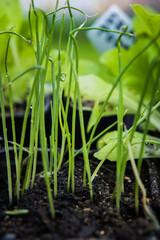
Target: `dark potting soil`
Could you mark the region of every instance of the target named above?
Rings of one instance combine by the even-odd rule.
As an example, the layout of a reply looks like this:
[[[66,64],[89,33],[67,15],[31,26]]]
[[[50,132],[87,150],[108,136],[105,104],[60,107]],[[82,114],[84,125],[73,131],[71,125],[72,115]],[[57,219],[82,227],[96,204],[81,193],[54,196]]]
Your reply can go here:
[[[121,215],[116,214],[115,202],[111,202],[111,198],[115,184],[115,164],[107,161],[104,164],[93,182],[93,186],[94,198],[92,203],[90,200],[89,190],[83,186],[83,160],[81,156],[76,159],[75,170],[75,195],[66,191],[68,172],[67,165],[63,165],[62,169],[58,174],[58,194],[54,201],[56,218],[51,220],[45,183],[43,177],[37,177],[34,188],[26,191],[17,205],[16,201],[9,207],[7,188],[5,180],[1,175],[0,200],[0,239],[6,240],[21,239],[55,239],[59,240],[64,239],[85,239],[96,240],[94,239],[109,240],[155,240],[160,239],[155,231],[153,224],[144,214],[142,205],[140,200],[140,213],[138,217],[136,216],[134,208],[134,184],[135,180],[130,166],[128,166],[125,176],[124,183],[125,192],[122,197],[121,202]],[[148,202],[151,206],[155,204],[151,197],[149,177],[148,171],[144,166],[142,174],[142,179],[147,190]],[[5,214],[4,211],[7,210],[18,209],[28,209],[29,213],[25,215],[10,216]],[[98,161],[91,157],[90,161],[91,165],[91,169],[93,172],[98,163]],[[52,190],[54,186],[53,181],[51,184]]]

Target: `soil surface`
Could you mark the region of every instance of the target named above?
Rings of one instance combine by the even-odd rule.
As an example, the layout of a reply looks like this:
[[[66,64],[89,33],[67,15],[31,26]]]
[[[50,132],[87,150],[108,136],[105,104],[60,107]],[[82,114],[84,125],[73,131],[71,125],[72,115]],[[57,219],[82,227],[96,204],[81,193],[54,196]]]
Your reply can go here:
[[[43,177],[37,177],[36,181],[33,188],[26,191],[18,204],[14,201],[11,207],[8,203],[8,197],[6,181],[2,173],[6,172],[1,167],[0,174],[0,239],[6,240],[23,239],[32,239],[36,240],[41,239],[48,240],[53,239],[61,240],[66,239],[68,240],[73,239],[77,240],[86,239],[94,240],[98,239],[103,240],[155,240],[160,239],[159,232],[157,232],[151,222],[145,215],[140,200],[140,213],[138,217],[136,216],[134,208],[134,184],[135,180],[130,165],[128,166],[124,180],[125,185],[124,186],[125,192],[122,197],[121,202],[121,215],[116,214],[115,202],[111,202],[111,198],[115,184],[115,164],[106,161],[100,170],[93,182],[93,186],[94,198],[92,203],[90,200],[90,196],[88,188],[83,187],[83,158],[81,156],[76,159],[75,168],[75,194],[66,191],[67,185],[68,169],[67,165],[64,164],[61,170],[58,174],[58,194],[54,201],[56,218],[51,220],[45,183]],[[154,206],[154,202],[151,195],[148,171],[145,166],[141,176],[147,190],[148,202],[151,206]],[[29,213],[25,215],[10,216],[5,214],[4,211],[7,210],[18,209],[28,209]],[[90,159],[92,173],[99,162],[92,157]],[[55,187],[53,181],[51,184],[52,189]],[[157,205],[157,212],[159,208]]]

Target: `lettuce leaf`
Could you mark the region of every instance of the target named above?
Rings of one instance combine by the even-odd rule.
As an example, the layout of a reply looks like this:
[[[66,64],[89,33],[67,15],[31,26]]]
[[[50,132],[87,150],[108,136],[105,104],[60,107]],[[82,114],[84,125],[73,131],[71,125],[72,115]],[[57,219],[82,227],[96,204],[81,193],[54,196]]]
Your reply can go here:
[[[98,149],[101,149],[93,155],[95,157],[100,160],[108,159],[108,160],[112,161],[116,161],[117,159],[117,131],[112,131],[103,136],[98,142]],[[160,139],[158,138],[147,135],[146,140],[145,150],[144,153],[143,158],[160,158]],[[134,158],[134,159],[138,159],[140,154],[142,140],[143,138],[143,133],[135,132],[134,135],[131,145],[132,151]],[[124,136],[123,145],[123,153],[127,150],[127,146],[126,141]],[[130,160],[129,155],[128,156],[127,160]],[[150,141],[154,142],[154,144],[152,143],[151,145]]]
[[[131,6],[133,10],[139,18],[143,21],[147,28],[148,29],[147,32],[150,36],[151,37],[153,37],[160,32],[160,14],[156,13],[155,13],[152,11],[148,9],[145,9],[142,5],[138,4],[133,4],[135,5],[131,5]],[[160,46],[160,36],[157,40],[158,45]]]
[[[123,76],[122,78],[124,87],[128,88],[129,89],[134,93],[140,95],[144,86],[144,83],[148,74],[148,70],[150,66],[152,60],[154,56],[158,55],[158,51],[155,45],[153,45],[146,51],[131,65]],[[112,71],[113,76],[117,77],[119,74],[119,66],[118,53],[118,49],[116,48],[111,50],[104,53],[100,58],[100,62],[104,64],[108,70],[109,69],[111,73]],[[127,49],[122,49],[122,68],[124,69],[125,67],[136,55],[150,40],[145,37],[141,37],[130,49],[126,50]],[[153,88],[153,83],[156,79],[156,75],[152,74],[150,78],[149,84],[147,89],[146,90],[145,100],[149,100],[151,96]],[[156,98],[160,99],[160,93]],[[103,80],[105,80],[108,82],[107,78]],[[159,87],[160,89],[160,85],[159,83]]]

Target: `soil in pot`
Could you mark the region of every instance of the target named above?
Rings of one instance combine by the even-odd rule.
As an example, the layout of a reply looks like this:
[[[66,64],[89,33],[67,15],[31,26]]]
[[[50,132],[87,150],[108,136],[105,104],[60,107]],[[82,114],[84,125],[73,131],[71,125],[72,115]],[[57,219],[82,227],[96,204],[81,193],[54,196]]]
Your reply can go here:
[[[122,197],[121,202],[121,215],[117,214],[114,201],[112,204],[111,199],[112,194],[115,184],[115,164],[106,161],[100,170],[93,182],[94,199],[93,202],[90,201],[89,190],[83,187],[83,159],[81,155],[76,158],[75,169],[75,194],[67,193],[66,189],[68,173],[68,167],[64,164],[58,175],[58,196],[54,201],[56,218],[51,220],[50,216],[45,183],[43,177],[37,177],[34,188],[26,191],[18,204],[14,201],[11,207],[8,204],[8,196],[5,178],[1,176],[1,183],[0,198],[0,217],[1,221],[0,228],[0,233],[1,239],[61,239],[90,239],[129,240],[144,240],[159,239],[158,233],[155,230],[150,220],[144,215],[143,208],[140,201],[140,213],[138,217],[136,216],[134,208],[134,184],[135,180],[129,163],[127,169],[125,176],[125,192]],[[149,177],[148,165],[144,164],[142,175],[142,179],[147,191],[148,201],[152,207],[154,204],[151,193]],[[30,210],[27,215],[11,216],[4,214],[5,210],[17,209],[17,208]],[[90,160],[92,172],[94,170],[98,162],[91,155]],[[52,189],[54,184],[52,181],[51,185]]]

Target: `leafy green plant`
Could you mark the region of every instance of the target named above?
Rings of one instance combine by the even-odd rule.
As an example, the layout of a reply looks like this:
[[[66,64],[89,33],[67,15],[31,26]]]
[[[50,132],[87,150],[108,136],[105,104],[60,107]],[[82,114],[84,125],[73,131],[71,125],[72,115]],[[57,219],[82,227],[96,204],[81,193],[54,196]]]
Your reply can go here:
[[[0,31],[8,31],[8,34],[1,35],[0,40],[0,46],[1,54],[0,59],[2,76],[2,80],[3,84],[7,84],[8,79],[6,77],[4,61],[5,57],[5,53],[7,46],[7,42],[9,37],[9,31],[14,31],[17,33],[22,35],[25,31],[25,29],[27,33],[27,25],[26,20],[23,16],[23,13],[19,1],[17,0],[13,3],[12,1],[7,1],[2,0],[0,4],[1,13],[1,20]],[[26,43],[22,41],[18,38],[13,37],[10,41],[10,46],[8,54],[9,55],[8,66],[10,74],[13,79],[22,72],[33,65],[35,63],[33,58],[34,54],[32,49],[30,45],[26,41]],[[30,74],[22,80],[14,83],[12,88],[13,96],[13,101],[17,103],[22,102],[26,99],[28,92],[30,81],[27,79],[31,78],[32,74]],[[5,100],[5,105],[9,104],[9,91],[7,88],[4,92]],[[13,14],[16,10],[17,14]],[[18,67],[21,66],[21,68]]]
[[[159,90],[159,76],[158,71],[159,67],[159,47],[156,45],[160,35],[158,30],[152,38],[149,35],[148,38],[140,37],[132,47],[128,50],[121,49],[119,43],[117,48],[106,52],[100,59],[101,63],[105,65],[107,69],[105,79],[96,75],[99,74],[100,65],[94,68],[93,74],[89,74],[88,70],[81,72],[87,74],[79,77],[79,83],[84,106],[92,111],[88,129],[89,130],[93,127],[88,145],[88,153],[89,151],[93,137],[98,124],[102,116],[117,114],[117,106],[118,108],[118,131],[115,142],[112,141],[94,155],[101,159],[101,161],[97,167],[91,178],[93,180],[100,167],[108,156],[113,160],[112,157],[117,161],[117,183],[113,197],[116,195],[116,205],[119,212],[119,206],[121,194],[123,190],[123,180],[128,153],[128,149],[123,149],[123,137],[122,133],[123,129],[123,114],[127,111],[130,113],[135,114],[135,118],[132,129],[129,129],[131,146],[133,140],[133,145],[138,158],[140,159],[151,154],[152,157],[159,157],[159,150],[153,152],[148,154],[144,155],[145,138],[148,128],[153,129],[153,128],[159,131],[160,127],[159,122],[160,115],[159,110],[159,91],[156,91],[158,85]],[[146,121],[144,132],[141,136],[142,137],[141,144],[135,144],[133,139],[135,134],[136,127],[140,125],[145,119]],[[150,139],[151,142],[155,144],[154,146],[159,146],[159,139]],[[74,84],[71,88],[71,98],[74,99]],[[78,31],[87,30],[93,30],[96,28],[83,28]],[[139,160],[138,167],[138,171],[140,172],[141,160]],[[84,104],[89,101],[88,100],[92,103],[88,106]],[[156,104],[152,109],[151,102]],[[116,88],[119,83],[119,92]],[[148,71],[145,70],[147,66]],[[74,32],[79,30],[74,30]]]
[[[36,44],[35,27],[36,29],[35,21],[35,17],[34,12],[30,13],[30,23],[24,15],[23,17],[23,11],[20,4],[19,0],[14,1],[8,1],[2,0],[0,4],[1,18],[1,22],[0,29],[1,33],[0,42],[0,48],[1,54],[0,59],[3,85],[6,85],[8,82],[5,71],[5,50],[7,47],[7,42],[10,37],[10,32],[15,32],[18,34],[22,35],[27,39],[29,38],[28,42],[22,41],[11,33],[12,37],[11,36],[8,52],[8,61],[7,65],[9,70],[10,76],[13,80],[18,75],[19,75],[27,69],[31,67],[36,64],[36,59],[35,54],[36,48]],[[27,100],[28,95],[31,88],[34,77],[32,73],[28,71],[28,74],[21,76],[21,81],[16,81],[12,86],[13,102],[16,104],[24,104]],[[45,94],[51,94],[51,73],[50,68],[47,72],[45,87]],[[52,48],[50,54],[53,59],[55,63],[55,74],[58,75],[58,50]],[[43,25],[44,18],[41,10],[37,12],[39,18],[38,31],[42,33],[44,29],[44,23]],[[4,92],[5,104],[7,107],[10,103],[9,96],[9,90],[7,87]],[[62,62],[64,62],[65,56],[62,51]],[[32,25],[32,32],[30,32],[30,28]],[[42,41],[43,43],[43,39],[40,39],[40,45]],[[18,14],[11,14],[16,11]],[[48,21],[48,28],[51,23]],[[4,30],[9,32],[4,34]],[[41,36],[42,38],[45,36]]]
[[[7,150],[8,144],[5,123],[4,97],[3,92],[9,89],[9,99],[12,116],[12,129],[14,138],[13,141],[15,153],[16,177],[16,182],[15,193],[18,201],[20,197],[20,194],[30,187],[31,179],[32,179],[31,187],[33,187],[36,171],[37,155],[38,139],[40,139],[40,143],[42,155],[42,161],[44,172],[44,177],[46,184],[50,206],[51,216],[54,217],[54,208],[52,194],[50,187],[50,180],[54,174],[54,195],[56,198],[57,192],[57,171],[61,166],[61,162],[59,162],[58,143],[58,121],[60,121],[63,134],[67,137],[69,156],[68,192],[72,181],[72,192],[74,192],[74,137],[72,137],[72,145],[67,120],[68,107],[64,108],[62,100],[62,87],[65,74],[62,72],[63,56],[61,49],[61,43],[65,14],[63,14],[61,28],[58,41],[58,49],[56,52],[51,48],[54,41],[54,33],[57,11],[63,10],[63,8],[58,10],[58,0],[54,12],[48,14],[53,17],[50,23],[46,13],[39,9],[35,9],[34,0],[29,10],[28,17],[29,34],[31,39],[27,40],[30,44],[34,57],[35,66],[32,66],[14,78],[9,67],[9,62],[12,62],[12,58],[10,54],[10,49],[12,49],[11,40],[9,39],[6,49],[5,58],[5,70],[7,77],[7,82],[0,85],[2,103],[1,110],[3,114],[4,136],[6,136],[5,146]],[[29,73],[33,70],[35,70],[34,76],[33,73],[30,88],[27,100],[23,123],[20,144],[16,143],[13,102],[13,86],[19,81],[23,81],[22,77]],[[44,110],[45,84],[49,70],[51,78],[50,82],[51,92],[53,96],[53,100],[51,104],[52,121],[50,143],[50,162],[48,158],[48,149],[45,128],[45,114]],[[71,65],[70,82],[74,78],[79,99],[79,107],[81,103],[80,93],[78,93],[77,72],[77,64],[73,53],[75,47],[71,36],[69,35],[67,50]],[[28,117],[31,105],[32,105],[30,131],[30,141],[27,159],[23,160],[24,142],[26,134],[26,129]],[[5,36],[15,35],[21,39],[20,42],[27,39],[21,35],[13,31],[6,30],[1,32]],[[26,171],[21,193],[20,188],[22,167],[26,163]],[[8,169],[8,176],[10,203],[12,200],[12,190],[10,172],[9,166]],[[80,113],[82,134],[85,148],[85,139],[83,117],[82,108]],[[85,165],[89,175],[89,160],[86,150],[85,157]],[[72,12],[68,0],[68,7],[70,14],[72,27],[74,27]],[[10,163],[8,150],[6,151],[7,157],[7,164]],[[72,132],[75,132],[75,124],[73,120],[73,125]],[[89,178],[90,184],[91,198],[92,196],[91,180]],[[19,147],[18,156],[16,149],[17,145]],[[63,150],[60,158],[63,159]],[[69,103],[70,94],[67,101]],[[77,98],[75,95],[75,104]],[[65,141],[61,144],[65,145]]]
[[[99,151],[94,154],[94,156],[100,160],[107,159],[111,161],[117,161],[117,131],[113,131],[106,134],[100,139],[99,139],[97,148],[100,149]],[[160,156],[160,149],[159,144],[160,146],[160,140],[159,138],[148,135],[146,136],[145,145],[145,150],[143,156],[143,158],[159,158]],[[137,132],[135,132],[133,136],[133,139],[131,145],[132,152],[134,159],[138,159],[139,158],[141,146],[143,138],[143,133]],[[125,133],[123,133],[123,152],[126,151],[127,147],[126,146]],[[128,155],[127,160],[130,160]],[[111,150],[112,148],[112,152]]]
[[[125,72],[122,77],[123,85],[124,110],[131,114],[135,114],[144,83],[148,73],[147,69],[149,69],[151,62],[155,57],[159,55],[159,49],[158,44],[159,38],[159,34],[158,30],[154,31],[154,35],[152,34],[153,37],[156,37],[156,40],[150,44],[151,38],[151,29],[149,35],[148,30],[148,26],[144,27],[144,22],[140,21],[138,17],[134,17],[133,23],[134,23],[133,27],[137,36],[137,41],[128,49],[121,49],[122,69],[127,68]],[[85,61],[81,60],[80,69],[79,85],[80,84],[82,98],[86,109],[91,110],[92,112],[88,127],[88,131],[92,128],[95,123],[101,108],[102,104],[104,101],[105,97],[111,89],[115,79],[119,76],[119,67],[118,48],[114,48],[105,52],[100,58],[99,63],[94,62],[90,61]],[[118,114],[116,109],[119,103],[118,98],[118,91],[119,90],[115,89],[109,100],[103,113],[104,116],[114,115]],[[148,87],[145,92],[142,111],[144,110],[148,103],[151,97],[153,89],[153,84],[156,80],[157,73],[158,69],[158,63],[149,79]],[[160,116],[159,111],[155,111],[152,115],[150,119],[150,129],[155,130],[160,128],[159,121]],[[132,8],[136,10],[137,8],[146,13],[146,18],[151,20],[150,26],[153,22],[156,17],[156,24],[158,24],[159,14],[147,14],[142,6],[138,5],[133,5]],[[147,49],[128,67],[127,66],[129,62],[133,59],[143,46],[146,46]],[[159,91],[160,86],[158,82],[156,97],[156,102],[158,102],[160,98]],[[88,100],[92,102],[92,104],[88,106],[84,103],[88,101]],[[73,98],[73,86],[71,96]],[[138,18],[138,24],[136,23]],[[94,106],[92,110],[93,104]]]

